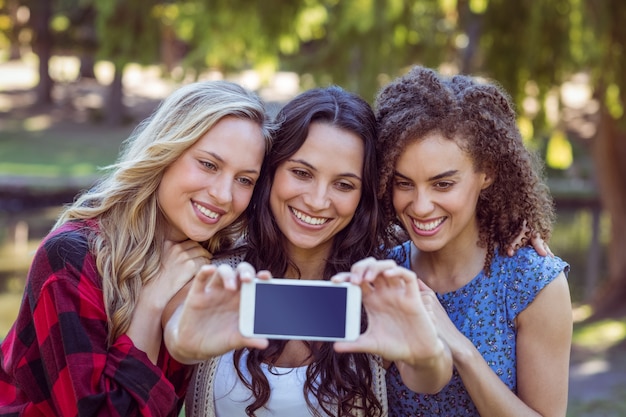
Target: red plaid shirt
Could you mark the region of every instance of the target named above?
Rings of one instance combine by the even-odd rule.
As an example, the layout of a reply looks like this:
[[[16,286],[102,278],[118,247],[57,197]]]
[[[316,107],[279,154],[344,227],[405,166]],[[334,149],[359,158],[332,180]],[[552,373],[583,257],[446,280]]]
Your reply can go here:
[[[107,342],[108,328],[102,291],[102,279],[97,270],[93,254],[89,250],[87,238],[89,222],[70,222],[53,232],[43,241],[36,254],[27,278],[27,283],[18,318],[0,348],[0,416],[135,416],[177,416],[181,408],[191,369],[173,360],[163,346],[157,365],[152,364],[145,353],[136,348],[127,336],[122,335],[109,346]]]

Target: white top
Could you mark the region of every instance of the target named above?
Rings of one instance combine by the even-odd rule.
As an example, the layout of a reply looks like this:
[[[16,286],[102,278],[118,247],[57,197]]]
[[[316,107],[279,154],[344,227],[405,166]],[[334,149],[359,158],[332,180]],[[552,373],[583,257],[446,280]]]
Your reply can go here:
[[[262,370],[268,379],[271,391],[269,400],[265,407],[258,409],[255,413],[257,417],[309,417],[313,416],[305,400],[303,390],[306,374],[307,366],[292,368],[271,367],[271,373],[268,364],[262,364]],[[236,372],[233,361],[233,352],[230,352],[219,358],[214,383],[214,396],[216,417],[224,417],[245,416],[245,407],[253,402],[252,393],[243,383]],[[240,368],[245,378],[249,380],[250,376],[245,363],[248,351],[244,351],[240,363]],[[313,404],[317,404],[315,397],[311,396]]]
[[[185,415],[189,417],[230,417],[245,416],[245,406],[251,402],[241,403],[251,394],[238,378],[233,363],[233,353],[230,352],[222,356],[210,359],[195,365],[185,403]],[[256,413],[258,417],[273,416],[308,417],[312,415],[304,399],[303,382],[305,377],[306,367],[296,368],[279,368],[273,367],[274,372],[278,371],[281,375],[271,375],[268,368],[263,368],[272,389],[268,406],[277,412],[281,406],[285,409],[279,414],[275,414],[266,408],[259,409]],[[388,417],[387,393],[385,377],[386,371],[381,357],[377,355],[369,355],[370,363],[373,375],[372,388],[383,408],[382,417]],[[218,265],[224,263],[234,267],[243,260],[243,253],[226,258],[214,259],[213,263]],[[367,417],[362,413],[356,413],[362,417]],[[244,366],[239,367],[243,370],[248,368]],[[313,404],[318,402],[312,398]],[[231,400],[229,405],[226,397]]]

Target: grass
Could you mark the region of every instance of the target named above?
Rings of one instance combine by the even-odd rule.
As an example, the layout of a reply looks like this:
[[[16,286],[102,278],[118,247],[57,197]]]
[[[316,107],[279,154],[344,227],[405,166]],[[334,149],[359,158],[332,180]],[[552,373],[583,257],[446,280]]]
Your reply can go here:
[[[121,144],[130,132],[131,128],[109,128],[97,126],[79,126],[56,126],[46,130],[26,130],[21,126],[11,126],[3,128],[0,134],[0,154],[2,158],[0,162],[0,176],[17,176],[55,178],[59,179],[97,175],[100,168],[115,161],[120,150]]]
[[[568,405],[567,417],[621,417],[626,416],[626,384],[619,384],[606,393],[606,397],[587,401],[582,401],[575,398],[571,398]]]

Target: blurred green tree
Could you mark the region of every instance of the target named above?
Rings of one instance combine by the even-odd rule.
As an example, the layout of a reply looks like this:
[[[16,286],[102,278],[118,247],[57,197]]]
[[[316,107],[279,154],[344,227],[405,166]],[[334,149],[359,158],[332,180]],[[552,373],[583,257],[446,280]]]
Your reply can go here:
[[[113,79],[110,85],[103,112],[107,122],[112,125],[118,125],[122,123],[125,113],[123,102],[123,88],[122,79],[124,70],[129,63],[152,64],[158,61],[161,29],[159,19],[154,13],[154,8],[162,2],[156,0],[92,0],[96,15],[95,21],[97,31],[98,47],[97,58],[107,60],[113,63],[114,69]]]
[[[300,74],[303,88],[334,83],[359,93],[372,103],[378,88],[414,64],[436,67],[445,72],[462,72],[485,76],[501,83],[517,103],[523,134],[540,151],[560,149],[570,153],[565,157],[548,159],[566,167],[574,153],[571,143],[588,150],[594,161],[594,174],[603,204],[611,219],[608,281],[595,306],[598,313],[621,309],[626,295],[626,204],[626,122],[623,109],[626,91],[626,72],[623,49],[626,44],[626,4],[619,0],[541,0],[512,2],[504,0],[269,0],[262,2],[247,0],[56,0],[78,2],[82,7],[91,6],[95,13],[99,58],[114,62],[116,73],[104,114],[113,122],[119,122],[123,116],[121,75],[126,65],[132,62],[156,63],[165,58],[161,48],[165,39],[170,46],[166,68],[172,69],[179,59],[188,73],[198,74],[208,68],[229,72],[253,68],[266,77],[278,70],[291,70]],[[567,104],[562,100],[561,87],[583,73],[596,110],[576,109],[578,118],[586,117],[596,130],[594,134],[581,135],[563,120]],[[49,1],[21,0],[31,6],[33,27],[37,33],[32,43],[44,63],[50,52],[43,21],[50,16]],[[40,87],[42,100],[51,86],[42,65]]]
[[[536,0],[532,2],[509,2],[505,0],[458,1],[458,5],[484,2],[485,6],[474,18],[480,21],[479,51],[472,59],[472,65],[466,69],[470,72],[484,73],[501,83],[514,97],[522,116],[528,116],[524,111],[524,102],[529,96],[529,87],[536,89],[534,97],[540,105],[536,114],[532,115],[534,140],[544,141],[539,145],[545,147],[547,138],[559,139],[562,144],[564,138],[558,134],[558,129],[567,129],[569,139],[580,142],[590,152],[594,168],[590,179],[598,185],[601,202],[611,218],[610,242],[608,251],[609,275],[606,284],[597,291],[593,304],[596,317],[626,313],[626,221],[624,217],[626,209],[626,120],[623,110],[626,97],[626,63],[623,51],[626,40],[626,4],[618,0],[595,1],[573,0]],[[584,87],[591,89],[589,108],[596,103],[598,110],[576,109],[578,119],[591,116],[596,132],[591,135],[580,135],[575,126],[566,126],[564,112],[566,105],[560,88],[582,73],[588,75],[588,82]],[[560,98],[557,104],[561,117],[555,118],[548,115],[550,95]]]

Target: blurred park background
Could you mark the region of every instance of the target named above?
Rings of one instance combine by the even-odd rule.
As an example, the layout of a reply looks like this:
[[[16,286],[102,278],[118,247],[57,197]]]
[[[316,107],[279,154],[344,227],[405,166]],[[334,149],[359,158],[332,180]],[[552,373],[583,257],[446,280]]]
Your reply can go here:
[[[314,86],[337,84],[373,102],[379,88],[417,63],[451,74],[468,73],[497,81],[509,92],[517,105],[519,125],[527,144],[546,160],[546,176],[555,200],[558,218],[550,244],[551,250],[571,264],[570,283],[576,323],[573,349],[569,416],[626,416],[626,394],[626,125],[626,4],[621,0],[264,0],[0,0],[0,340],[5,336],[16,315],[33,251],[52,225],[62,206],[97,179],[100,167],[114,162],[121,144],[140,120],[148,116],[162,98],[179,85],[201,79],[230,79],[258,92],[274,111],[295,94]]]

